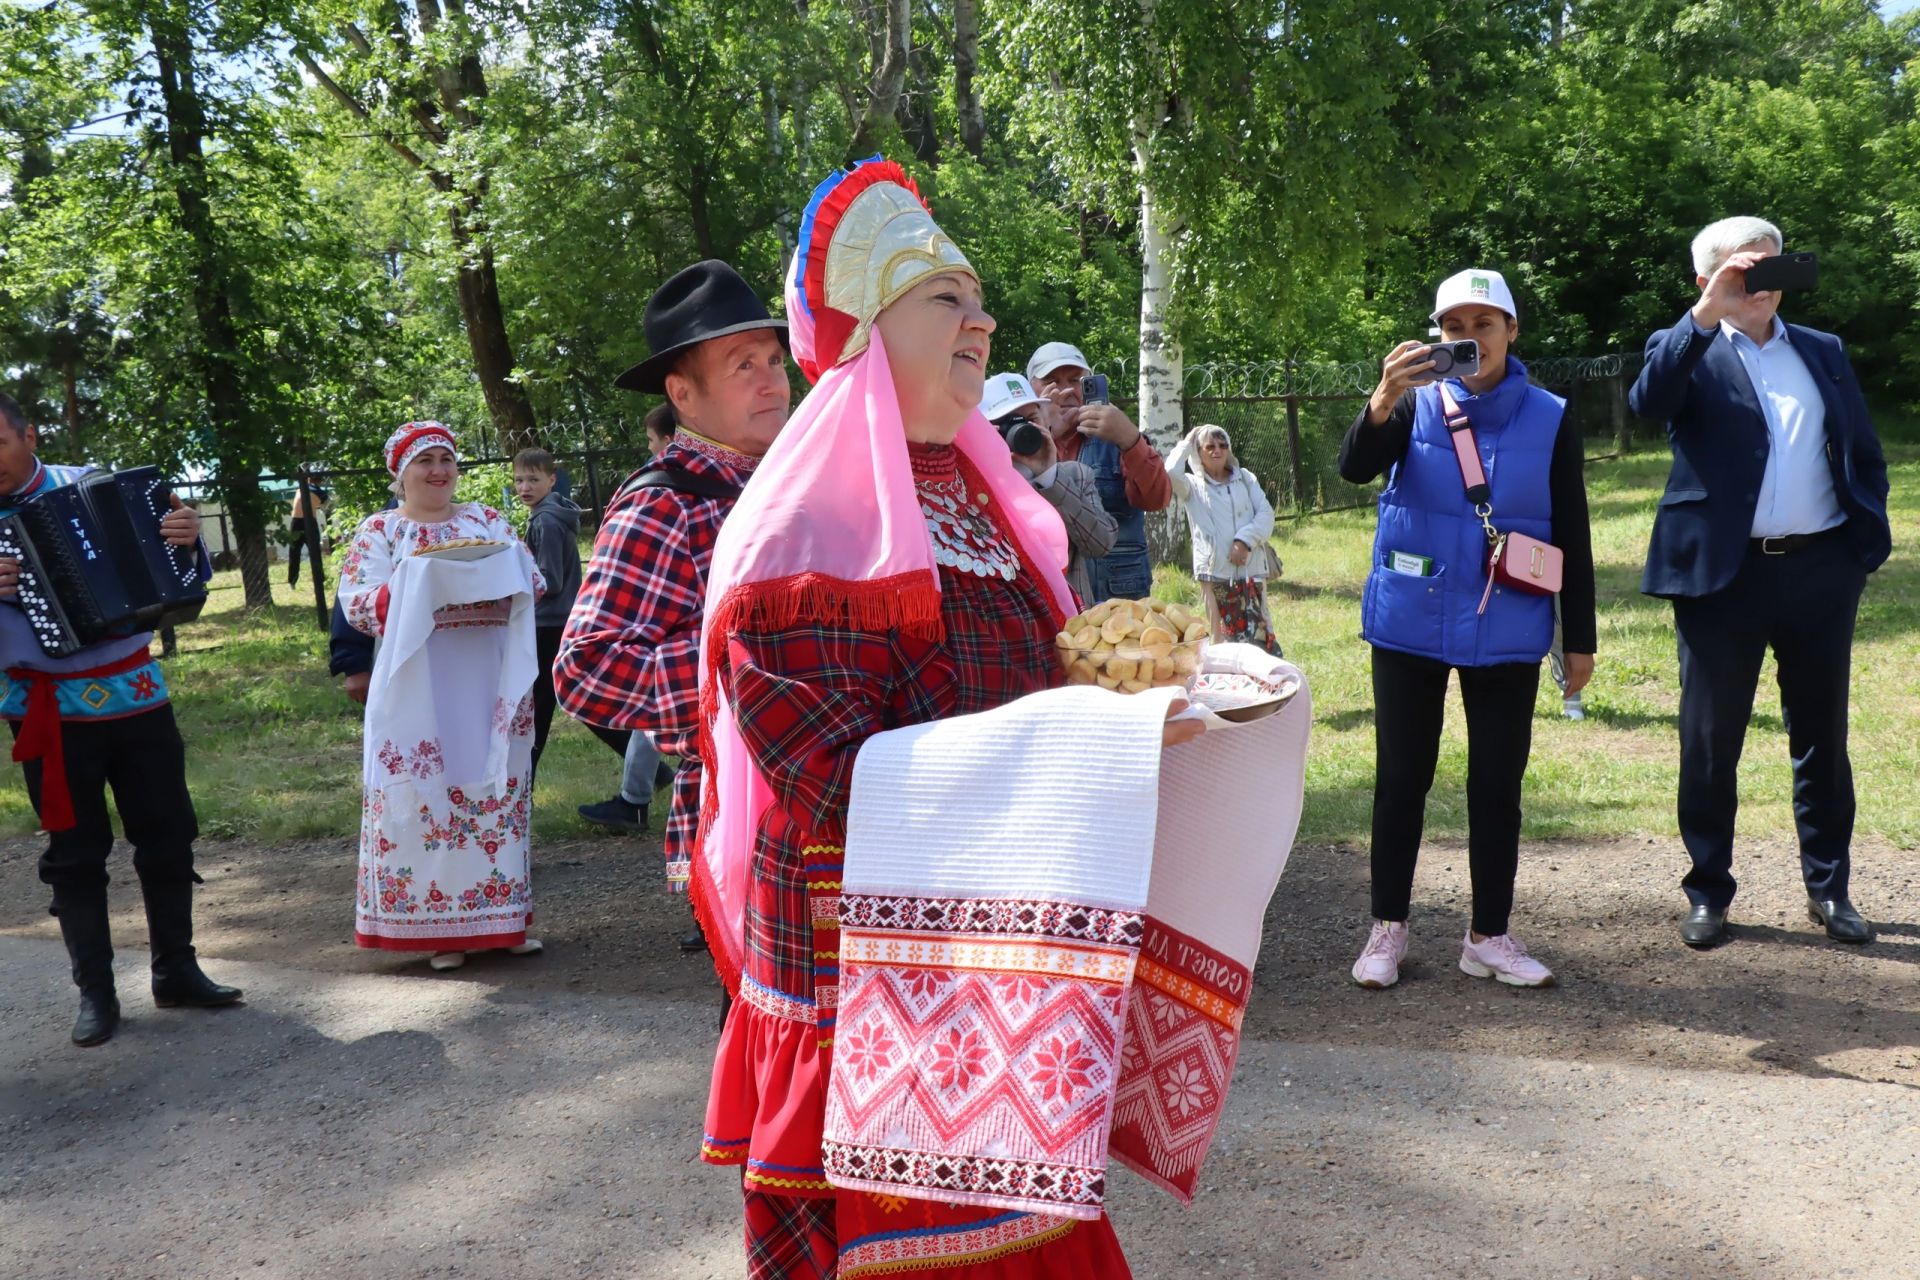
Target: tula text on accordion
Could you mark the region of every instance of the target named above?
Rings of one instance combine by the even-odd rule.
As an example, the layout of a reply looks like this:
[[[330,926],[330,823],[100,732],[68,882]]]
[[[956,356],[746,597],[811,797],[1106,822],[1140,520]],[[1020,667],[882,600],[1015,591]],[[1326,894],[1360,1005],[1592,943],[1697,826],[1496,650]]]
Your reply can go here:
[[[196,549],[171,546],[162,539],[159,524],[170,508],[171,489],[156,467],[142,467],[111,473],[97,473],[35,496],[0,521],[0,555],[21,561],[18,598],[41,648],[52,657],[64,657],[102,640],[181,623],[197,617],[207,598]]]

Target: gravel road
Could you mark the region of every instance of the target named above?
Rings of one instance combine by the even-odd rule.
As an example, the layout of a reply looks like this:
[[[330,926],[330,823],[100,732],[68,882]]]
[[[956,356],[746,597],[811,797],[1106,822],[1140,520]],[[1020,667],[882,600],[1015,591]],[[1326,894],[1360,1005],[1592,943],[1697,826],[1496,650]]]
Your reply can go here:
[[[1791,855],[1782,847],[1749,854],[1736,941],[1704,956],[1679,947],[1673,850],[1625,843],[1532,846],[1525,855],[1516,928],[1562,976],[1558,989],[1522,993],[1468,980],[1452,967],[1466,899],[1464,855],[1430,848],[1416,899],[1415,963],[1397,990],[1363,993],[1343,980],[1365,913],[1365,859],[1349,848],[1302,847],[1275,903],[1230,1110],[1192,1210],[1121,1171],[1110,1204],[1139,1277],[1569,1278],[1842,1276],[1909,1280],[1920,1273],[1920,928],[1896,920],[1916,904],[1913,854],[1860,851],[1854,897],[1885,935],[1862,952],[1827,945],[1797,913]],[[731,1179],[693,1160],[716,1013],[707,969],[673,949],[684,906],[653,893],[658,847],[612,839],[548,848],[535,860],[545,957],[485,957],[450,975],[349,945],[351,851],[337,845],[203,845],[202,947],[214,976],[247,987],[247,1004],[221,1012],[156,1011],[147,1000],[137,894],[115,886],[125,1028],[107,1047],[70,1048],[72,993],[26,840],[0,844],[0,1278],[734,1277],[742,1273]]]

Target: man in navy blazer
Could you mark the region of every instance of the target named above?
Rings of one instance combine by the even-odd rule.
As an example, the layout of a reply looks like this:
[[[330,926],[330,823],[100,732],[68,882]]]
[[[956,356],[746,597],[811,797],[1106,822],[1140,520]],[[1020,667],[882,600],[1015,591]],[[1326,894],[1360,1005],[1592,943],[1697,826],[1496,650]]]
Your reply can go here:
[[[1681,677],[1678,827],[1694,866],[1681,882],[1691,905],[1681,938],[1696,948],[1721,942],[1736,884],[1731,868],[1738,793],[1736,775],[1765,652],[1774,650],[1793,767],[1794,810],[1811,919],[1837,941],[1865,944],[1874,936],[1847,897],[1855,795],[1846,744],[1851,645],[1865,578],[1890,555],[1887,467],[1859,385],[1838,337],[1779,320],[1780,292],[1746,293],[1746,269],[1784,245],[1778,228],[1758,218],[1729,218],[1705,228],[1692,244],[1699,300],[1676,324],[1647,340],[1644,366],[1628,399],[1638,415],[1665,422],[1674,458],[1653,529],[1641,591],[1673,601]]]

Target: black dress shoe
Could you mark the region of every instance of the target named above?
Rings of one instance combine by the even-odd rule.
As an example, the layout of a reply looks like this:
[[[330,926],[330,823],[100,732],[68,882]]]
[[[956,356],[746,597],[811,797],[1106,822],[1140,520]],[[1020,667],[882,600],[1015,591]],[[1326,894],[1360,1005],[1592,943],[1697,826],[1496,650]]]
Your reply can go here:
[[[77,1046],[87,1047],[103,1043],[110,1039],[119,1025],[121,1015],[117,997],[112,990],[102,991],[85,991],[81,992],[78,1016],[71,1034],[72,1042]]]
[[[645,832],[648,825],[648,807],[630,804],[621,797],[617,796],[611,799],[594,804],[578,806],[577,811],[582,819],[593,824],[631,833]]]
[[[1683,942],[1690,947],[1703,949],[1717,945],[1726,939],[1727,912],[1702,905],[1696,905],[1690,911],[1681,926],[1680,931]]]
[[[679,939],[678,945],[681,952],[691,954],[701,953],[708,950],[708,945],[703,932],[697,927]]]
[[[231,1005],[241,1000],[243,993],[240,989],[215,983],[200,970],[196,959],[190,956],[155,965],[152,986],[154,1003],[160,1008],[183,1007],[205,1008]]]
[[[1813,923],[1823,925],[1828,937],[1834,941],[1851,944],[1865,944],[1873,941],[1875,936],[1872,928],[1846,898],[1820,900],[1809,898],[1808,916]]]

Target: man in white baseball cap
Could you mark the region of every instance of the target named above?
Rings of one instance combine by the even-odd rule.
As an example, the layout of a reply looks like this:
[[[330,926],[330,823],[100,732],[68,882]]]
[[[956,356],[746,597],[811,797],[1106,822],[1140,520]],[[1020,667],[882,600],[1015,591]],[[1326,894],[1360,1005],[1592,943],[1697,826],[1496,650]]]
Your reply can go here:
[[[1083,604],[1091,604],[1087,561],[1110,553],[1117,531],[1116,521],[1101,503],[1093,472],[1080,461],[1061,461],[1055,437],[1059,411],[1020,374],[1009,372],[987,377],[980,410],[1015,450],[1027,443],[1021,428],[1029,425],[1037,431],[1042,448],[1030,453],[1013,452],[1014,465],[1060,514],[1069,536],[1070,557],[1067,569],[1068,583]]]
[[[1043,344],[1035,350],[1027,365],[1027,378],[1037,383],[1056,370],[1070,365],[1083,376],[1091,369],[1090,363],[1081,351],[1071,344],[1057,341]]]
[[[1159,453],[1126,414],[1109,402],[1086,403],[1083,381],[1090,373],[1090,364],[1080,349],[1066,342],[1047,342],[1035,350],[1027,365],[1027,376],[1056,411],[1053,433],[1060,460],[1083,462],[1094,474],[1102,506],[1116,521],[1117,533],[1109,553],[1087,561],[1090,602],[1115,597],[1137,599],[1151,594],[1152,568],[1146,544],[1144,513],[1165,510],[1172,498],[1171,484]]]

